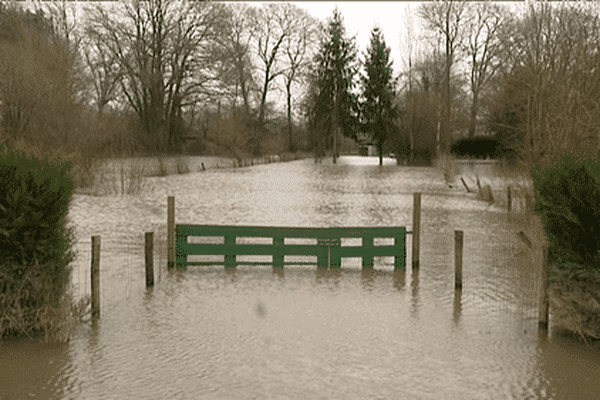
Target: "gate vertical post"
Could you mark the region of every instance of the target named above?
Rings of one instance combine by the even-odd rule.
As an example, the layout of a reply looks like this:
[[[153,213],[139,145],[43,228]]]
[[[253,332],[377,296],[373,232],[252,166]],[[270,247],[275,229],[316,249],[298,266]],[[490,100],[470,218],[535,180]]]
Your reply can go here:
[[[329,241],[326,237],[316,233],[321,232],[321,230],[316,230],[315,237],[316,237],[317,241],[317,267],[323,269],[328,269],[330,264],[330,248],[325,244]]]
[[[420,256],[420,230],[421,208],[421,193],[414,193],[413,210],[413,231],[412,254],[412,268],[414,269],[419,268]]]
[[[406,230],[402,227],[401,235],[397,235],[394,239],[395,240],[396,254],[394,258],[394,269],[395,271],[399,269],[405,270],[406,266]]]
[[[235,252],[233,248],[236,244],[236,237],[234,233],[230,233],[224,237],[224,245],[227,246],[227,251],[226,249],[224,257],[225,269],[236,268],[236,256]]]
[[[168,269],[174,268],[175,264],[175,251],[174,247],[175,237],[175,200],[174,196],[168,196],[168,203],[167,238],[167,245],[168,265]]]
[[[317,262],[317,267],[326,269],[329,268],[329,248],[318,243],[317,245],[318,249]]]
[[[92,318],[96,319],[100,317],[100,251],[101,240],[100,236],[92,236],[92,249],[91,272],[91,310]]]
[[[335,237],[330,237],[329,254],[329,269],[337,269],[341,268],[341,238]]]
[[[362,254],[363,252],[362,261],[362,269],[373,269],[374,259],[374,237],[368,236],[365,234],[362,239]]]
[[[273,247],[274,245],[273,254],[273,268],[284,268],[284,253],[283,249],[284,243],[284,237],[273,237]]]

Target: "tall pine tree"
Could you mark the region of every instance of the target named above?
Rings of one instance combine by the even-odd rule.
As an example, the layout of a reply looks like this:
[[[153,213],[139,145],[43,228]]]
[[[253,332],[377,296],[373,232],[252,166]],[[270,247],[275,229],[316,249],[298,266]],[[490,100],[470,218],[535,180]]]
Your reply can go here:
[[[352,93],[355,83],[354,78],[357,72],[357,52],[353,37],[347,39],[342,17],[337,7],[329,23],[323,39],[320,44],[320,50],[316,54],[313,68],[312,83],[309,115],[311,127],[326,137],[326,143],[333,145],[333,162],[336,163],[338,148],[338,133],[341,129],[342,135],[355,139],[358,119],[358,103],[356,95]]]
[[[394,107],[395,89],[395,81],[393,77],[392,64],[390,60],[390,48],[386,46],[385,40],[379,28],[375,26],[371,32],[371,38],[364,65],[365,74],[362,78],[362,89],[361,116],[364,130],[369,133],[376,144],[379,156],[379,165],[383,164],[383,146],[392,134],[394,127],[393,123],[396,111]]]

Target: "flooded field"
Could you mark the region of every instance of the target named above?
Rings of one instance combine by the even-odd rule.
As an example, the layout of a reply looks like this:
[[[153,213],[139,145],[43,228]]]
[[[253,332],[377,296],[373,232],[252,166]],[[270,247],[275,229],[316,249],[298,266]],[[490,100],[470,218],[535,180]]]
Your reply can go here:
[[[448,186],[440,172],[430,168],[396,166],[391,158],[380,168],[375,157],[342,157],[336,165],[305,160],[233,169],[216,169],[182,175],[149,178],[151,190],[135,196],[75,196],[70,210],[69,221],[75,229],[80,257],[74,264],[73,281],[79,294],[89,293],[89,245],[92,234],[102,236],[101,274],[102,316],[98,322],[81,325],[68,345],[52,345],[23,340],[0,342],[0,398],[130,399],[212,399],[314,398],[318,399],[407,398],[596,398],[599,388],[600,355],[553,333],[539,336],[537,328],[540,272],[533,253],[518,238],[505,209],[479,200],[459,185]],[[229,272],[220,267],[196,267],[183,271],[167,272],[165,252],[167,196],[176,196],[176,223],[316,227],[345,226],[404,226],[411,231],[413,192],[422,192],[421,268],[394,273],[393,258],[377,259],[374,271],[362,271],[360,259],[342,259],[342,270],[319,270],[314,266],[288,267],[278,274],[268,266],[245,266]],[[144,289],[143,234],[154,230],[158,281],[154,288]],[[463,230],[465,236],[463,291],[459,297],[454,292],[454,230]],[[409,265],[412,258],[410,234],[407,243]]]

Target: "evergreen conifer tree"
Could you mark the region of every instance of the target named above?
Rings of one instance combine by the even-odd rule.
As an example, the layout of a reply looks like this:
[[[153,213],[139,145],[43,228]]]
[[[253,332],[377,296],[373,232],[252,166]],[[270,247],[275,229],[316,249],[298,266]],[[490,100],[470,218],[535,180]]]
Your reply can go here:
[[[371,138],[375,141],[379,156],[379,164],[382,165],[383,147],[392,134],[394,127],[393,123],[396,111],[394,107],[395,89],[395,81],[393,77],[392,64],[390,60],[390,48],[386,46],[385,40],[379,28],[375,26],[371,32],[371,38],[364,65],[365,73],[361,79],[362,87],[361,117],[364,130],[371,135]]]
[[[352,91],[355,84],[354,78],[357,72],[357,52],[353,37],[347,39],[342,17],[337,7],[329,23],[323,39],[320,44],[320,51],[316,53],[312,77],[312,84],[309,115],[312,128],[327,138],[327,142],[333,144],[333,160],[335,164],[338,153],[338,137],[337,132],[341,130],[342,134],[352,139],[356,139],[356,128],[358,120],[358,102],[357,97]]]

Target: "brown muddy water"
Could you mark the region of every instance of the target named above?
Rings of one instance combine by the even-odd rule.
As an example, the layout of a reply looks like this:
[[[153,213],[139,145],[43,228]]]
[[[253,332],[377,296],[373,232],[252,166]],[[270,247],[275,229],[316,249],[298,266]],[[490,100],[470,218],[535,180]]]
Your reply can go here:
[[[396,166],[390,158],[381,168],[374,157],[342,157],[337,165],[306,160],[235,169],[223,169],[151,179],[152,191],[133,196],[75,196],[68,217],[77,234],[80,257],[74,264],[73,281],[79,293],[89,293],[89,244],[91,235],[102,235],[101,277],[102,315],[98,323],[86,322],[77,328],[69,344],[59,345],[19,339],[0,343],[0,399],[388,399],[392,398],[441,399],[567,398],[596,399],[600,390],[600,355],[560,335],[551,328],[548,336],[537,334],[537,311],[540,272],[529,249],[520,242],[504,210],[477,200],[458,185],[449,189],[440,173],[432,169]],[[294,226],[402,226],[412,229],[412,193],[422,191],[421,268],[393,274],[393,259],[377,259],[374,272],[361,272],[360,259],[344,259],[340,271],[319,270],[315,267],[288,267],[276,274],[270,267],[248,266],[229,272],[220,267],[200,267],[167,273],[164,254],[167,196],[176,196],[176,223]],[[154,288],[144,289],[143,232],[155,230],[159,279]],[[465,231],[463,296],[454,295],[454,230]],[[122,301],[114,301],[125,283],[128,293]],[[407,241],[409,263],[412,257],[410,235]]]

